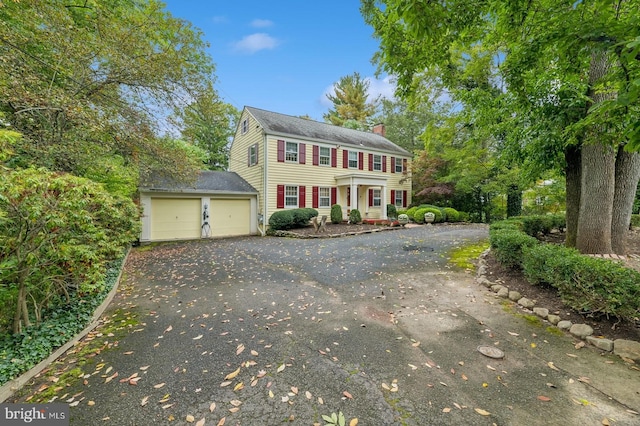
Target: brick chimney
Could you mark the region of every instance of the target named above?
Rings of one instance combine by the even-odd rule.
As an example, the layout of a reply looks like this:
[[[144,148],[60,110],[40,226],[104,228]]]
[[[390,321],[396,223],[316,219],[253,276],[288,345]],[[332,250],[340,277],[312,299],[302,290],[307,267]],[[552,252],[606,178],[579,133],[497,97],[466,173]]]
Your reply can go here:
[[[386,137],[386,133],[385,126],[383,123],[380,123],[373,126],[373,133],[376,134]]]

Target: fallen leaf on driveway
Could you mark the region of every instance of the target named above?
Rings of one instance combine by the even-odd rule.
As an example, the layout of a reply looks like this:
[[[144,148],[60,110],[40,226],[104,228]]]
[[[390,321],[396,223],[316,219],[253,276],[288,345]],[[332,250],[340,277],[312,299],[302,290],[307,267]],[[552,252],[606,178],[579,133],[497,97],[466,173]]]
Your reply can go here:
[[[230,373],[226,376],[225,376],[224,380],[230,380],[234,379],[240,372],[241,370],[240,366],[238,369],[233,372]]]
[[[554,364],[553,362],[548,362],[547,365],[552,369],[558,371],[560,371]]]
[[[212,412],[214,411],[216,407],[216,403],[214,402],[210,404],[209,411]]]
[[[451,408],[447,407],[445,407],[442,411],[442,412],[447,413],[449,413],[451,410]]]
[[[237,355],[241,354],[245,349],[245,346],[243,344],[239,344],[237,347],[236,351],[236,355]]]
[[[221,418],[217,425],[218,426],[223,426],[225,423],[226,417],[222,417],[224,418]]]
[[[487,411],[479,408],[475,408],[474,410],[479,414],[484,416],[488,416],[492,414]]]
[[[349,392],[345,391],[344,390],[343,394],[346,398],[351,399],[353,399],[353,397]]]
[[[196,426],[204,426],[205,424],[205,419],[204,417],[196,423]]]
[[[202,338],[204,336],[201,334],[193,338],[193,340],[198,340]]]
[[[163,388],[161,387],[165,386],[165,383],[160,383],[153,386],[156,389]]]
[[[149,396],[145,396],[141,401],[140,405],[143,406],[145,406],[148,402]]]
[[[551,401],[551,398],[548,397],[543,395],[541,395],[537,397],[537,399],[544,402],[548,402]]]

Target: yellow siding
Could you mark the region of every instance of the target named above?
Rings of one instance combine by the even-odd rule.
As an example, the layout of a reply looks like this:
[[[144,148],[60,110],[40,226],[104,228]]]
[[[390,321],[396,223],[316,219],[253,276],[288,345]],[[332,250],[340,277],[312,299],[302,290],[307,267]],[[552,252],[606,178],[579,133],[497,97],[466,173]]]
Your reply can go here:
[[[382,178],[387,178],[386,189],[386,204],[391,203],[391,190],[407,190],[407,202],[410,203],[411,193],[411,181],[407,179],[404,183],[400,185],[400,179],[407,177],[401,173],[390,173],[391,157],[395,155],[367,150],[360,150],[364,155],[364,170],[343,168],[343,147],[338,147],[337,152],[337,167],[313,166],[313,145],[335,148],[337,144],[326,144],[301,140],[297,139],[268,136],[267,140],[268,150],[268,216],[277,210],[277,185],[297,185],[306,187],[306,207],[312,207],[312,187],[336,187],[336,177],[351,174],[356,174]],[[277,161],[277,139],[282,139],[289,142],[306,143],[306,160],[304,164]],[[368,153],[373,153],[386,156],[386,172],[368,170]],[[379,218],[386,215],[386,205],[379,207],[370,207],[368,218]],[[330,215],[330,208],[318,208],[319,215]],[[360,199],[360,206],[367,206],[366,199],[366,193],[362,192]],[[346,198],[346,191],[341,198],[339,190],[338,195],[338,202],[346,212],[346,203],[341,203],[339,199]],[[350,151],[355,151],[356,147],[344,147]],[[410,161],[408,161],[408,168],[410,171]],[[363,216],[365,209],[361,208]]]
[[[263,133],[262,129],[257,127],[258,122],[245,110],[242,115],[233,141],[230,149],[229,162],[229,171],[235,172],[251,185],[259,192],[258,203],[258,210],[261,211],[262,207],[262,201],[261,197],[263,193],[264,150]],[[258,163],[252,166],[248,166],[248,150],[250,146],[257,143],[258,145]],[[248,131],[242,135],[242,121],[248,119]]]

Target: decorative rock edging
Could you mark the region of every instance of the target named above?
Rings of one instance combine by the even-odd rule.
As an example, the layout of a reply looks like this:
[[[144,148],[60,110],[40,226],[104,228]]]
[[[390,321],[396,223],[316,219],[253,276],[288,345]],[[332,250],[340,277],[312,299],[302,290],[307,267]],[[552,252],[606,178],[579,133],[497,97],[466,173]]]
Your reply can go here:
[[[640,342],[622,339],[618,339],[614,340],[592,336],[593,328],[586,324],[573,324],[571,321],[563,320],[558,315],[550,314],[548,308],[536,307],[536,301],[523,297],[518,291],[510,291],[507,286],[492,282],[486,277],[487,270],[486,257],[491,249],[487,249],[479,256],[477,268],[476,281],[502,298],[506,298],[517,303],[521,307],[530,310],[537,316],[547,321],[561,330],[569,332],[570,334],[583,340],[595,347],[606,352],[611,352],[624,359],[629,359],[636,362],[640,360]]]
[[[403,227],[399,226],[395,226],[393,227],[382,227],[369,229],[361,231],[348,232],[344,233],[336,234],[321,233],[313,234],[300,234],[293,231],[284,231],[280,230],[276,231],[273,231],[272,236],[281,237],[288,237],[301,239],[328,238],[336,238],[355,235],[365,234],[384,231],[403,229]]]

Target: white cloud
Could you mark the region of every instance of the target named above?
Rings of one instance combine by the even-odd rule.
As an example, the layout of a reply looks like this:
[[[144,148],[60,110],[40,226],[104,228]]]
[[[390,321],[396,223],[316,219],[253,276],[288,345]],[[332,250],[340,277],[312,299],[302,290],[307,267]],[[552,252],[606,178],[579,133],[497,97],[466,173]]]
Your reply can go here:
[[[250,26],[257,28],[264,28],[269,27],[273,25],[273,22],[269,20],[261,19],[254,19],[250,24]]]
[[[396,86],[393,78],[388,76],[380,80],[373,77],[365,77],[364,80],[369,82],[368,95],[368,100],[371,101],[375,99],[379,96],[382,98],[386,98],[391,100],[394,99],[394,93]],[[327,98],[327,95],[333,95],[334,91],[335,83],[325,88],[320,99],[320,104],[327,108],[333,107],[333,103]]]
[[[275,48],[280,42],[275,38],[265,33],[254,33],[243,38],[233,44],[235,50],[242,53],[252,54],[261,50],[266,50]]]

